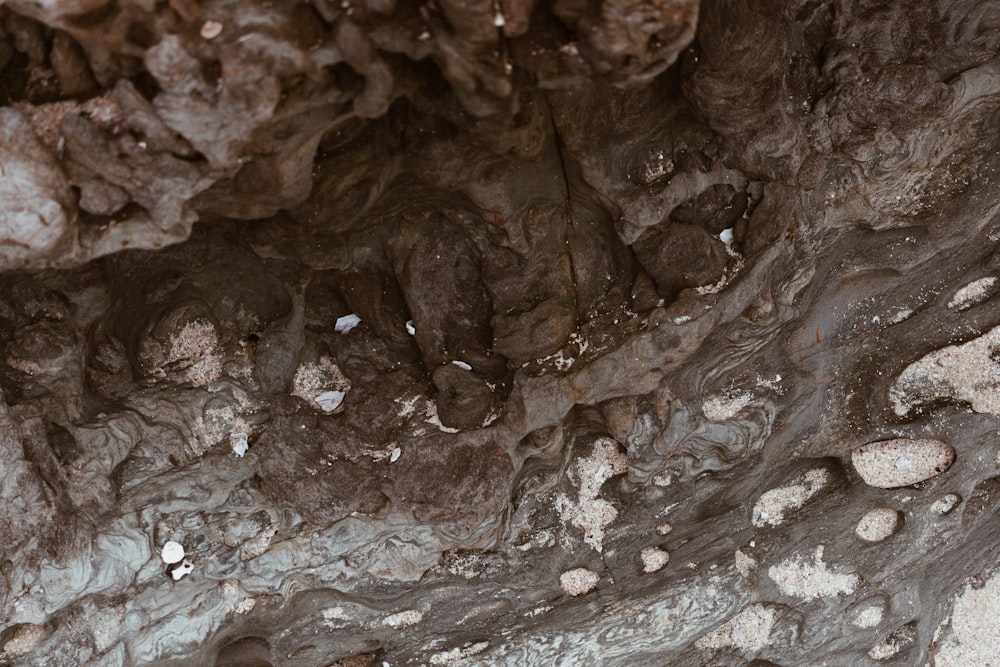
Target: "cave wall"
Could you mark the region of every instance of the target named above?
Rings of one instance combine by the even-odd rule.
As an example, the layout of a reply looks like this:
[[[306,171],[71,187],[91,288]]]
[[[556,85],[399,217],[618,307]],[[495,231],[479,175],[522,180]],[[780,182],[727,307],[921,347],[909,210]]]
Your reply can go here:
[[[14,665],[616,665],[985,664],[1000,639],[1000,519],[999,257],[1000,23],[994,2],[752,2],[324,2],[12,2],[0,5],[0,568],[0,661]],[[166,564],[166,543],[182,544],[186,561]]]

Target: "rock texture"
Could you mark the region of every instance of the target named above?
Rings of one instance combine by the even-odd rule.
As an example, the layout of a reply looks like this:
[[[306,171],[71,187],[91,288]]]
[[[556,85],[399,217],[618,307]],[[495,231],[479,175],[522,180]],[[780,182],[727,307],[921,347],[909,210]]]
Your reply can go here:
[[[363,2],[7,1],[0,9],[0,664],[102,666],[624,665],[983,664],[998,618],[1000,315],[994,281],[1000,270],[1000,28],[993,3],[672,0]]]

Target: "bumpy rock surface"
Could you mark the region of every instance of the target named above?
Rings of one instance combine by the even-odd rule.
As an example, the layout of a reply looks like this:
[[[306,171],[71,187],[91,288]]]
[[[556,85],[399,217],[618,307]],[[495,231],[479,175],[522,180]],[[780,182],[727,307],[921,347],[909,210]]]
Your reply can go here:
[[[993,279],[1000,274],[1000,28],[993,3],[671,0],[362,2],[10,0],[0,6],[0,664],[40,666],[623,665],[983,664],[998,633],[1000,310]]]

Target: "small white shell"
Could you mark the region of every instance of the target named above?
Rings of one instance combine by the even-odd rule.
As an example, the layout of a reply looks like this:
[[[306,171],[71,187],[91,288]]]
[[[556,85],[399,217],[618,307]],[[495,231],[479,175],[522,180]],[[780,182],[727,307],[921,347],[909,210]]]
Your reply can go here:
[[[450,363],[464,370],[471,371],[472,369],[471,365],[470,365],[465,362],[458,360],[454,360]]]
[[[325,412],[330,413],[336,410],[342,403],[346,395],[344,391],[333,390],[324,392],[318,395],[314,398],[314,402]]]
[[[408,320],[406,323],[406,328],[407,332],[411,335],[415,335],[415,328],[412,320]]]
[[[390,458],[390,462],[395,462],[400,458],[401,454],[401,450],[398,446],[392,450]]]
[[[201,37],[207,40],[211,40],[220,35],[223,29],[222,23],[212,20],[208,20],[201,26],[200,33]]]
[[[246,433],[238,432],[230,433],[230,442],[232,450],[237,457],[242,458],[248,450],[248,437]]]
[[[348,333],[360,323],[361,321],[360,317],[352,313],[338,318],[335,324],[335,331],[343,335]]]
[[[184,559],[185,553],[184,546],[174,540],[169,540],[163,546],[161,552],[161,557],[164,563],[169,564],[177,563]]]
[[[174,580],[178,581],[193,571],[193,563],[189,560],[184,560],[180,565],[171,571],[171,575]]]

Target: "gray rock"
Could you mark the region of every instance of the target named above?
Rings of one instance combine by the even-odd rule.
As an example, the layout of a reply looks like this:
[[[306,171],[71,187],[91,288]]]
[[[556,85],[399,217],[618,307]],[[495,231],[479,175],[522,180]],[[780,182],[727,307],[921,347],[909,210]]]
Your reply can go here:
[[[721,2],[476,2],[142,3],[8,1],[0,11],[0,663],[35,666],[230,665],[627,665],[982,664],[997,643],[1000,366],[997,361],[1000,199],[1000,37],[988,3]],[[170,540],[184,546],[182,565],[163,563],[160,549]],[[342,336],[336,323],[352,313],[361,321]]]

